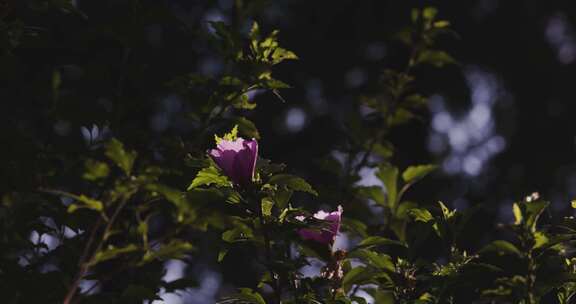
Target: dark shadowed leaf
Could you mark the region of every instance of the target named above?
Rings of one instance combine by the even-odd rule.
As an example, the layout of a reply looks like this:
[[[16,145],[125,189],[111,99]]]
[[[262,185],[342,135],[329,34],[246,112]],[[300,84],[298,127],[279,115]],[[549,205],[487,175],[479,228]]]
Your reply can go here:
[[[386,189],[387,202],[388,206],[392,209],[395,207],[397,198],[397,191],[398,175],[399,173],[398,168],[392,166],[386,165],[379,166],[379,170],[376,175],[383,183]]]
[[[312,187],[312,186],[303,179],[299,177],[287,174],[279,174],[271,177],[269,181],[270,184],[275,184],[281,186],[286,186],[288,189],[296,191],[306,192],[317,196],[318,194]]]
[[[501,255],[505,255],[509,254],[514,255],[521,257],[523,254],[515,245],[507,241],[501,240],[496,240],[484,247],[480,252],[483,253],[493,252]]]

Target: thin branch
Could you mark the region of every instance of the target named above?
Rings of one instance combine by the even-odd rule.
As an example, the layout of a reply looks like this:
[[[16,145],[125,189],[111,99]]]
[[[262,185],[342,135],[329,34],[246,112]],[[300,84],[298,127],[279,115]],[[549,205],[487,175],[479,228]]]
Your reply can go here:
[[[114,223],[121,211],[127,203],[128,199],[124,198],[120,203],[115,210],[112,216],[108,222],[96,247],[92,252],[90,249],[96,238],[96,233],[99,227],[102,223],[102,217],[100,217],[98,222],[93,228],[88,242],[85,248],[82,256],[80,260],[80,269],[73,284],[67,293],[65,298],[63,304],[71,304],[74,297],[78,289],[80,283],[88,271],[97,252],[99,252],[107,238],[110,231]]]
[[[98,230],[102,224],[103,218],[99,217],[97,222],[93,227],[91,232],[87,243],[84,249],[81,257],[79,263],[80,269],[73,283],[69,289],[64,299],[63,304],[70,304],[77,290],[82,279],[88,271],[88,267],[86,261],[88,258],[89,253],[93,243],[94,243],[96,236]]]

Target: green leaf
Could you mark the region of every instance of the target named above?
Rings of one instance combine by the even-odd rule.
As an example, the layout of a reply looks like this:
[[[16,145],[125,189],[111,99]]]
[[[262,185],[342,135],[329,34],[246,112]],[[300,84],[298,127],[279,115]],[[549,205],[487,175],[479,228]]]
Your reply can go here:
[[[306,192],[317,196],[318,194],[305,180],[299,177],[287,174],[279,174],[271,177],[269,181],[270,184],[275,184],[281,186],[286,186],[288,189],[296,191]]]
[[[270,162],[272,161],[262,158],[258,158],[257,160],[256,167],[256,171],[257,173],[258,171],[261,176],[268,176],[281,172],[287,167],[283,164],[275,164]]]
[[[420,53],[416,61],[419,64],[430,64],[436,67],[442,67],[448,64],[455,64],[457,63],[455,59],[447,53],[443,51],[437,50],[432,50],[428,49]]]
[[[52,75],[52,92],[54,99],[54,100],[58,100],[60,96],[60,90],[62,83],[62,78],[61,73],[58,69],[54,69]]]
[[[377,203],[377,204],[384,205],[386,201],[384,193],[382,188],[378,186],[370,186],[368,187],[358,187],[358,191],[359,195],[368,199],[370,199]]]
[[[379,167],[379,171],[375,174],[383,183],[386,189],[387,199],[387,204],[391,209],[395,209],[397,202],[397,194],[398,188],[397,190],[398,175],[399,173],[398,168],[391,166],[387,165],[383,165]]]
[[[392,259],[389,255],[377,253],[377,252],[365,249],[359,249],[353,251],[349,253],[348,258],[357,258],[364,262],[368,265],[377,269],[389,272],[395,272],[395,266]]]
[[[85,163],[85,171],[83,175],[83,178],[87,180],[94,181],[99,179],[106,178],[109,174],[110,170],[108,165],[104,162],[97,161],[92,159],[88,159]]]
[[[139,221],[137,228],[137,232],[141,235],[145,248],[148,249],[148,236],[149,226],[147,220],[148,219],[146,219]]]
[[[291,197],[293,193],[293,190],[291,190],[283,188],[278,188],[274,193],[273,199],[279,209],[283,209],[287,207]]]
[[[436,28],[446,28],[450,26],[450,22],[445,20],[434,21],[433,26]]]
[[[187,205],[187,200],[185,195],[182,191],[160,184],[153,183],[146,185],[146,189],[150,191],[159,193],[167,200],[172,203],[179,208],[183,208]]]
[[[406,169],[402,174],[402,177],[405,183],[413,183],[429,174],[430,173],[437,169],[437,165],[419,165],[417,166],[411,166]]]
[[[515,219],[515,225],[522,225],[531,232],[534,233],[536,230],[536,225],[539,218],[543,211],[548,207],[549,203],[545,201],[539,200],[533,201],[525,201],[518,203],[514,203],[513,208]]]
[[[261,202],[262,214],[266,217],[270,217],[272,214],[272,209],[274,205],[273,199],[266,197],[261,200]]]
[[[533,247],[535,249],[536,249],[548,244],[549,242],[549,240],[547,236],[542,232],[537,231],[533,233],[535,243]]]
[[[420,208],[415,208],[407,211],[408,215],[416,221],[418,221],[426,223],[434,220],[433,216],[432,215],[428,210]]]
[[[422,12],[422,14],[425,20],[431,20],[435,18],[438,12],[438,10],[434,7],[425,7]]]
[[[249,100],[249,96],[246,94],[241,94],[240,96],[236,96],[235,94],[231,96],[232,100],[231,101],[232,105],[237,109],[252,110],[256,108],[257,104],[252,102]]]
[[[373,272],[368,269],[367,267],[363,266],[359,266],[352,269],[345,274],[342,281],[342,287],[346,293],[349,291],[353,285],[358,284],[365,284],[371,281],[373,277]]]
[[[418,109],[423,108],[427,105],[428,98],[425,97],[419,94],[412,94],[405,97],[403,103],[404,106],[407,107],[414,109]]]
[[[194,246],[190,243],[185,241],[173,239],[167,244],[162,245],[159,249],[151,251],[146,252],[143,258],[141,264],[146,263],[158,259],[162,261],[172,259],[180,259],[184,257],[187,253],[194,249]]]
[[[239,132],[249,138],[260,139],[260,135],[254,123],[244,117],[238,117],[235,121],[238,126],[239,130]]]
[[[240,288],[238,293],[230,297],[225,298],[224,301],[218,302],[219,303],[232,303],[253,304],[266,304],[265,300],[264,299],[259,293],[248,288]],[[236,300],[235,302],[231,302],[229,301],[233,301]]]
[[[207,167],[211,164],[210,160],[205,157],[195,157],[190,154],[187,154],[184,160],[186,165],[190,167],[195,168],[201,169],[202,168]]]
[[[243,81],[240,79],[236,77],[230,76],[224,76],[220,81],[220,85],[229,86],[239,86],[243,84]]]
[[[394,299],[394,295],[393,291],[386,290],[382,290],[375,288],[371,288],[369,289],[365,289],[365,290],[368,294],[374,298],[374,302],[372,303],[385,304],[393,304],[397,302]]]
[[[426,292],[427,293],[423,293],[414,304],[420,304],[431,303],[435,303],[435,298],[431,294]]]
[[[501,240],[496,240],[484,247],[480,252],[481,253],[493,252],[497,253],[501,255],[515,255],[519,257],[523,256],[522,255],[522,252],[513,244],[507,241]]]
[[[361,237],[367,237],[367,227],[366,223],[360,220],[352,219],[348,217],[344,217],[341,222],[343,229],[341,229],[352,233]]]
[[[219,251],[219,252],[217,261],[220,262],[224,259],[227,254],[229,250],[228,248],[225,248]]]
[[[416,115],[412,112],[407,109],[403,108],[398,108],[388,119],[388,123],[392,126],[396,126],[408,123],[409,122],[416,118]]]
[[[548,206],[549,202],[544,201],[540,200],[536,200],[538,201],[526,202],[522,205],[525,206],[525,211],[524,216],[526,220],[526,225],[530,230],[531,232],[535,232],[536,230],[537,221],[543,212]]]
[[[440,208],[441,208],[444,220],[447,220],[451,218],[456,214],[456,210],[450,210],[443,202],[439,201]]]
[[[518,203],[513,203],[513,212],[515,220],[514,224],[516,225],[520,225],[522,223],[523,219],[523,217],[522,212]]]
[[[274,90],[278,89],[282,89],[291,88],[291,86],[279,80],[270,78],[271,79],[265,79],[262,83],[262,87],[268,89]]]
[[[414,202],[410,201],[404,201],[399,204],[397,209],[396,212],[396,217],[399,219],[408,219],[409,215],[409,210],[416,208],[418,208],[418,204]]]
[[[126,151],[124,147],[123,143],[114,138],[106,145],[106,150],[105,152],[106,156],[112,160],[115,164],[123,170],[126,175],[130,175],[132,170],[133,165],[137,154],[135,151]]]
[[[148,288],[144,286],[139,286],[130,284],[122,293],[120,301],[125,302],[123,301],[128,301],[128,303],[141,302],[145,300],[153,300],[157,298],[156,291],[153,289]]]
[[[223,140],[231,141],[235,141],[237,139],[238,135],[238,125],[235,125],[230,132],[226,133],[221,137],[220,137],[217,135],[216,134],[214,135],[216,144],[218,144]]]
[[[249,36],[251,39],[256,41],[259,40],[260,36],[260,28],[258,23],[257,22],[253,22],[249,35]]]
[[[75,199],[79,204],[70,204],[67,211],[70,213],[74,212],[78,209],[85,208],[93,210],[100,212],[103,210],[103,206],[104,206],[102,202],[98,200],[90,198],[84,195],[77,196],[75,195],[68,195],[71,197]]]
[[[226,176],[220,174],[219,170],[213,166],[211,166],[200,170],[187,189],[189,191],[195,188],[202,186],[208,186],[213,184],[218,187],[232,187],[231,183]]]
[[[385,142],[387,143],[377,143],[372,146],[372,152],[378,155],[383,158],[387,159],[392,157],[394,154],[394,148],[391,143]]]
[[[124,247],[115,247],[110,245],[107,249],[100,251],[95,254],[94,258],[91,262],[92,265],[94,265],[101,262],[113,259],[121,255],[128,253],[134,252],[138,250],[137,246],[133,244],[131,244]]]
[[[279,47],[277,48],[276,48],[272,54],[272,64],[277,64],[285,60],[297,60],[298,58],[294,52],[290,51]]]
[[[235,227],[222,233],[222,240],[229,243],[240,242],[248,241],[254,238],[253,230],[247,225],[239,221],[235,222]]]
[[[384,237],[376,236],[371,236],[367,238],[366,238],[359,243],[357,247],[372,247],[377,246],[392,245],[406,247],[406,244],[402,242],[396,240],[392,240]]]

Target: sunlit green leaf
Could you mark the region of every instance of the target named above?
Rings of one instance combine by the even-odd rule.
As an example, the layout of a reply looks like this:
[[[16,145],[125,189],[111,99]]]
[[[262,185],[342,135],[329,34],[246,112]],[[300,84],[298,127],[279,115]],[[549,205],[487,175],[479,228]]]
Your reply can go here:
[[[445,28],[450,26],[450,22],[446,20],[438,20],[433,23],[433,26],[437,28]]]
[[[222,262],[223,260],[226,256],[228,252],[228,250],[229,249],[225,248],[221,250],[220,249],[218,256],[218,262]]]
[[[137,245],[131,244],[124,247],[118,247],[110,246],[107,248],[103,250],[96,253],[93,260],[91,262],[92,264],[96,264],[105,261],[113,259],[121,255],[128,253],[134,252],[138,250],[138,249]]]
[[[402,177],[405,183],[412,183],[424,177],[432,172],[437,169],[437,165],[419,165],[417,166],[411,166],[406,169],[402,174]]]
[[[438,12],[438,10],[434,7],[425,7],[422,12],[423,17],[428,20],[431,20],[435,18]]]
[[[263,81],[262,82],[262,87],[268,89],[274,89],[272,90],[279,89],[283,89],[290,88],[290,85],[287,84],[279,80],[270,78],[271,79],[266,79]]]
[[[214,185],[218,187],[231,187],[231,183],[225,175],[221,175],[218,169],[212,166],[205,168],[198,172],[198,173],[190,185],[187,190],[191,190],[201,186],[205,186]]]
[[[273,64],[277,64],[285,60],[295,60],[299,58],[291,51],[278,47],[279,48],[276,48],[272,54],[272,62]]]
[[[447,220],[451,218],[456,214],[456,210],[450,210],[443,202],[439,201],[438,203],[439,203],[442,213],[444,219]]]
[[[518,203],[514,203],[513,206],[513,212],[515,220],[514,224],[516,225],[520,225],[522,223],[523,219],[523,217],[522,212]]]
[[[513,208],[515,219],[515,225],[522,225],[532,232],[536,232],[536,225],[540,216],[544,210],[548,207],[549,203],[545,201],[539,200],[533,201],[525,201],[517,203],[514,203]]]
[[[261,201],[262,214],[266,217],[270,217],[272,214],[272,209],[274,205],[274,203],[272,199],[265,197],[267,198],[263,198]]]
[[[68,212],[71,213],[75,212],[77,209],[84,208],[90,209],[101,212],[103,209],[104,204],[100,201],[95,199],[90,198],[84,195],[74,196],[76,195],[71,195],[75,200],[76,198],[77,203],[70,204],[68,207]]]
[[[216,134],[214,135],[216,144],[218,144],[223,140],[231,141],[235,141],[238,137],[238,125],[235,125],[230,132],[226,133],[221,137],[220,137],[217,135]]]
[[[116,139],[112,139],[106,146],[106,155],[119,167],[123,170],[126,175],[130,175],[132,170],[133,165],[137,155],[135,151],[127,151],[124,147],[123,143],[122,143]]]
[[[433,216],[432,215],[428,210],[419,208],[415,208],[407,211],[409,216],[410,216],[416,221],[418,221],[426,223],[434,220]]]
[[[536,249],[548,244],[549,243],[549,239],[548,238],[544,233],[537,231],[533,233],[535,243],[533,247],[535,249]]]
[[[173,239],[167,244],[162,245],[160,248],[149,251],[145,254],[143,258],[142,263],[146,263],[157,259],[161,260],[176,259],[181,259],[192,250],[195,248],[191,243],[181,240]]]
[[[92,159],[88,159],[85,163],[85,171],[82,178],[93,181],[100,179],[105,178],[109,175],[110,170],[108,165],[104,162],[97,161]]]

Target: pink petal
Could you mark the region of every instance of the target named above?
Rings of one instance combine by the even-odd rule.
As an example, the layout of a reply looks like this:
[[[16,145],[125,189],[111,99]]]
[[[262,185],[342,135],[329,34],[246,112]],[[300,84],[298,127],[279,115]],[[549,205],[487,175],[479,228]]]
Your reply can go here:
[[[232,141],[222,139],[218,144],[217,147],[220,151],[231,150],[237,152],[243,149],[244,149],[244,141],[246,141],[242,138],[237,138],[236,140]]]

